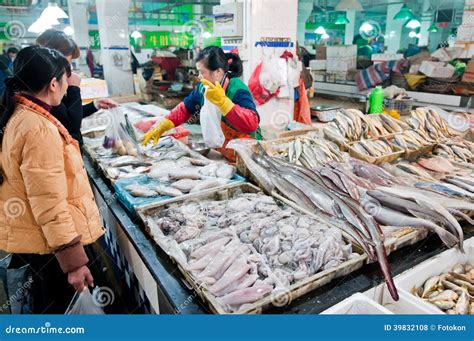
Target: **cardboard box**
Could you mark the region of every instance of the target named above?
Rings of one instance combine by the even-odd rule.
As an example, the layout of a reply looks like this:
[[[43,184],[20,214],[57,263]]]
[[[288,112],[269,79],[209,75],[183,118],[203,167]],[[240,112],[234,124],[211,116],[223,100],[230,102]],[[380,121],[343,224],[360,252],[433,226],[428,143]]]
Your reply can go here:
[[[311,70],[326,70],[327,61],[325,60],[312,60],[309,62],[309,66]]]
[[[447,64],[443,62],[439,62],[423,61],[420,67],[419,71],[429,77],[442,78],[449,78],[453,76],[455,71],[455,68],[451,65]]]
[[[327,50],[326,46],[316,46],[315,51],[316,49],[316,60],[326,60],[327,56]]]
[[[326,70],[329,72],[347,72],[348,70],[357,68],[357,63],[356,59],[328,59],[327,62]]]
[[[416,65],[411,65],[409,71],[410,74],[417,74],[420,70],[421,64],[414,64]]]
[[[327,49],[327,58],[330,59],[352,59],[352,58],[356,59],[357,57],[357,45],[345,45],[341,46],[328,46]]]
[[[474,83],[474,61],[470,60],[466,66],[462,80],[463,82]]]

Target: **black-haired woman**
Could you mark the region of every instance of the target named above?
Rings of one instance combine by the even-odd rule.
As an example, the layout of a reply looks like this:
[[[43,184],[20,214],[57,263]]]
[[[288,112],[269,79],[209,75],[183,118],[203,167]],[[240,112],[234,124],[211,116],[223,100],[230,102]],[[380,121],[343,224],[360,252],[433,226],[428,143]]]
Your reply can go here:
[[[66,95],[58,106],[53,107],[51,112],[66,128],[73,137],[82,145],[83,141],[80,129],[81,127],[82,119],[91,115],[98,111],[98,109],[109,109],[117,106],[117,103],[107,98],[97,100],[83,106],[81,97],[80,88],[81,79],[79,75],[73,72],[68,79],[68,89]],[[56,50],[62,53],[70,63],[80,57],[80,49],[73,39],[68,36],[63,32],[55,29],[48,29],[41,34],[36,40],[37,44]]]
[[[198,56],[196,65],[201,81],[196,89],[165,118],[161,121],[145,135],[143,143],[147,144],[153,138],[155,145],[163,133],[187,121],[193,117],[198,117],[204,101],[204,97],[218,107],[222,115],[221,127],[225,137],[224,147],[218,149],[229,161],[235,161],[234,151],[226,148],[228,141],[239,138],[248,138],[261,139],[259,124],[259,118],[254,100],[248,87],[240,80],[243,70],[242,62],[237,54],[227,53],[217,46],[211,46],[202,50]],[[205,92],[204,84],[209,88]]]
[[[58,51],[36,45],[22,49],[15,60],[13,68],[14,74],[4,82],[6,86],[0,109],[0,249],[13,254],[14,263],[30,264],[33,280],[31,289],[33,313],[64,313],[75,291],[81,292],[88,285],[93,286],[93,278],[87,265],[88,261],[84,246],[94,243],[103,233],[98,211],[83,163],[78,143],[50,112],[51,108],[60,104],[68,88],[67,79],[71,73],[69,61]]]

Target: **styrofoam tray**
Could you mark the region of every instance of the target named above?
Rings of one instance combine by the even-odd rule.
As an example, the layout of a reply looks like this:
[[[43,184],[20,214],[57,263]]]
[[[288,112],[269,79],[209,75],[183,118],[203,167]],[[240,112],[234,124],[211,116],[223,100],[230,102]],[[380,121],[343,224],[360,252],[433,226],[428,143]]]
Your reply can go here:
[[[465,253],[462,253],[457,247],[446,251],[434,257],[429,259],[413,268],[406,271],[394,279],[397,289],[406,293],[412,297],[418,305],[430,310],[435,309],[437,314],[444,314],[443,311],[419,298],[411,294],[410,291],[414,286],[419,287],[423,285],[428,278],[452,271],[453,266],[459,263],[464,264],[468,262],[472,264],[474,263],[474,237],[464,241],[464,247]]]
[[[353,295],[321,313],[322,314],[330,314],[355,315],[359,314],[364,315],[393,314],[390,310],[370,299],[363,294],[357,293]]]

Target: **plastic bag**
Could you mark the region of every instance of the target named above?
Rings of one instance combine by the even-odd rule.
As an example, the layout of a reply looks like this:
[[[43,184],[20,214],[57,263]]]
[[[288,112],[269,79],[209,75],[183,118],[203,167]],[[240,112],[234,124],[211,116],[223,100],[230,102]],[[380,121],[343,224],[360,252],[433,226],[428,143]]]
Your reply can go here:
[[[263,67],[263,63],[259,63],[253,72],[248,82],[248,86],[256,103],[259,105],[261,105],[269,101],[271,98],[276,96],[279,92],[279,89],[276,93],[272,94],[266,89],[263,86],[260,81],[260,75]]]
[[[200,116],[200,120],[203,138],[205,143],[208,148],[221,148],[225,141],[224,135],[222,131],[221,124],[222,116],[218,108],[204,96],[204,104],[201,109]]]
[[[95,287],[93,291],[94,297],[90,292],[88,288],[81,292],[80,294],[76,292],[73,297],[65,313],[66,314],[87,314],[91,315],[100,314],[105,314],[102,308],[94,299],[97,295],[100,289],[99,287]]]
[[[136,140],[135,136],[131,136],[130,134],[134,134],[133,128],[128,121],[127,115],[123,113],[119,107],[117,108],[110,109],[110,122],[106,129],[103,143],[103,147],[107,149],[112,149],[112,152],[121,155],[129,155],[136,156],[138,153]]]
[[[11,314],[31,314],[31,295],[30,291],[32,283],[32,276],[29,264],[25,264],[17,268],[11,266],[13,254],[9,254],[4,258],[0,260],[0,278],[3,283],[3,287],[5,291],[5,296],[9,298],[5,304],[0,304],[0,311],[5,312],[8,308]]]
[[[265,57],[262,64],[262,68],[259,79],[263,87],[273,94],[277,92],[280,87],[285,84],[285,79],[283,78],[283,74],[286,79],[287,75],[282,73],[279,67],[280,63],[280,58],[275,56],[270,57]]]

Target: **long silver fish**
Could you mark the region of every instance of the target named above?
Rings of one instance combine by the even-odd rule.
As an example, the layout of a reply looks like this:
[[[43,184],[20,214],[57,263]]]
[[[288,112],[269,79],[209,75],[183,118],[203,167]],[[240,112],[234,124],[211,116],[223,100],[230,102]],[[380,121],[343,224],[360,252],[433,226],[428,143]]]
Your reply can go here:
[[[437,212],[443,216],[446,220],[448,226],[456,231],[459,238],[459,246],[461,251],[464,251],[463,246],[464,236],[463,231],[461,227],[457,221],[443,206],[424,195],[419,193],[416,189],[413,189],[409,187],[397,186],[395,187],[378,187],[379,190],[389,194],[395,195],[401,197],[405,199],[414,200],[420,205],[425,208],[433,210]]]

